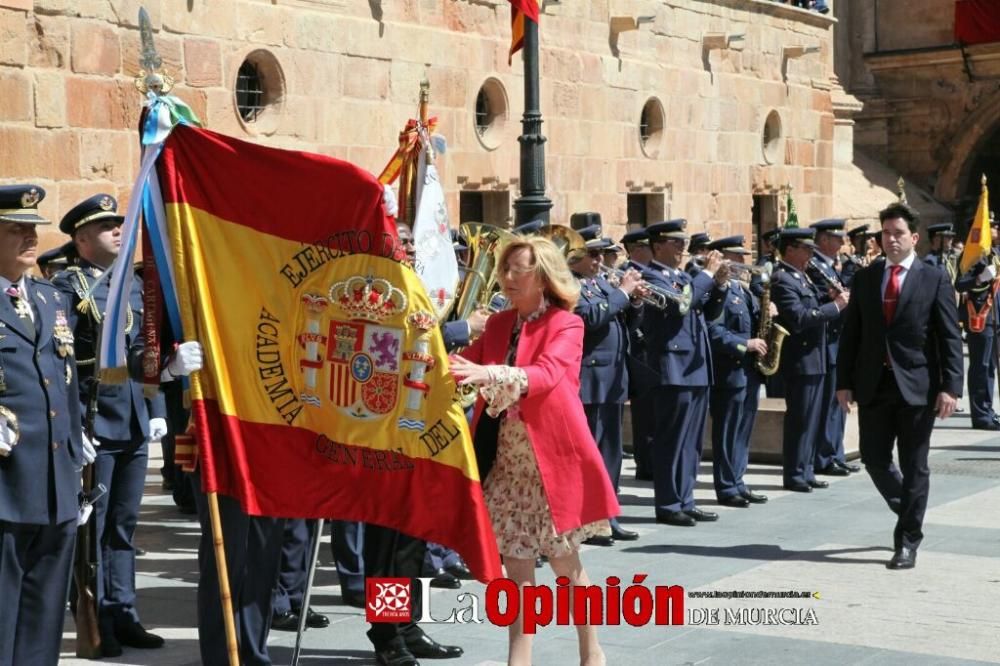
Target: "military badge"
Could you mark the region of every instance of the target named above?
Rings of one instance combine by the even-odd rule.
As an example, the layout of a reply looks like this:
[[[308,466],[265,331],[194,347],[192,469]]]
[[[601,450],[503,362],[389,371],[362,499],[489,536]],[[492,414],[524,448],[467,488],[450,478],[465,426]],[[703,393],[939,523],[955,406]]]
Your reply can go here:
[[[57,351],[62,358],[73,355],[73,349],[74,339],[72,331],[69,326],[64,310],[56,310],[55,321],[53,329],[53,337],[56,342]]]
[[[0,438],[12,449],[19,441],[20,434],[17,415],[5,406],[0,406]],[[0,449],[0,456],[8,456],[10,451]]]
[[[114,206],[114,202],[112,200],[110,196],[105,196],[100,199],[98,204],[101,209],[105,211],[113,210]]]
[[[37,207],[37,205],[41,200],[41,195],[37,188],[32,188],[21,196],[21,207],[26,209]]]
[[[73,376],[72,369],[72,365],[67,363],[65,367],[65,381],[67,386],[71,384]]]

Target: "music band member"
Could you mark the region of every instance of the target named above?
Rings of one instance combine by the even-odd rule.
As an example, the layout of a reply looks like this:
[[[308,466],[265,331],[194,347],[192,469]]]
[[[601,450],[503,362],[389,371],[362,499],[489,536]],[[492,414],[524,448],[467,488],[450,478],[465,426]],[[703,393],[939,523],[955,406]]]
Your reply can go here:
[[[814,230],[810,228],[782,229],[779,239],[779,248],[782,258],[772,276],[771,297],[778,310],[776,321],[791,333],[782,346],[779,369],[785,386],[786,411],[783,428],[783,482],[786,489],[798,492],[810,492],[815,488],[826,488],[828,484],[815,478],[814,469],[815,446],[822,436],[822,418],[824,411],[824,378],[828,370],[827,322],[837,320],[848,301],[849,292],[841,292],[829,303],[820,305],[818,288],[806,277],[805,270],[815,248],[813,238]]]
[[[716,521],[719,515],[697,508],[693,495],[701,452],[708,405],[708,391],[712,381],[712,362],[706,319],[715,319],[721,309],[720,304],[710,298],[716,287],[715,274],[722,264],[721,255],[715,251],[707,253],[703,270],[693,277],[680,268],[686,241],[686,220],[677,219],[650,225],[647,229],[654,257],[644,275],[653,284],[668,292],[680,293],[687,286],[692,296],[690,309],[682,313],[677,302],[670,302],[664,311],[645,312],[642,329],[648,345],[650,363],[660,374],[655,390],[653,408],[656,415],[652,450],[656,522],[679,526],[694,526],[697,522]]]
[[[867,265],[866,251],[868,224],[862,224],[847,231],[848,242],[840,258],[841,266],[841,282],[849,289],[852,283],[853,277],[856,272]]]
[[[690,258],[685,265],[684,270],[692,277],[701,271],[701,266],[696,259],[705,257],[709,250],[708,246],[711,241],[709,234],[702,232],[692,234],[689,241],[687,251]]]
[[[952,223],[941,223],[926,226],[930,248],[923,261],[929,265],[937,267],[944,271],[953,285],[956,280],[958,268],[958,255],[952,249],[955,234]]]
[[[751,436],[756,414],[761,376],[756,367],[756,359],[767,354],[767,341],[754,337],[760,318],[760,302],[742,282],[734,276],[720,286],[713,298],[722,300],[722,313],[709,323],[714,379],[710,392],[710,413],[712,421],[713,473],[716,496],[720,504],[735,507],[747,507],[751,503],[765,503],[768,497],[749,490],[743,478],[747,468]],[[708,249],[720,251],[724,259],[731,264],[743,264],[750,251],[744,248],[744,236],[730,236],[713,241]]]
[[[894,532],[894,554],[887,566],[891,569],[908,569],[914,567],[918,548],[922,539],[922,522],[927,503],[929,484],[928,454],[934,419],[950,417],[961,394],[963,366],[961,339],[957,325],[953,293],[946,275],[916,259],[914,248],[919,237],[916,213],[904,204],[894,204],[879,213],[886,260],[858,272],[845,317],[838,364],[838,397],[845,412],[853,401],[858,404],[861,458],[877,489],[898,518]],[[893,462],[893,445],[897,447],[899,468]]]
[[[637,327],[641,311],[638,304],[631,300],[641,285],[641,277],[638,271],[631,269],[624,272],[617,286],[613,286],[601,274],[603,255],[610,241],[599,237],[601,227],[594,225],[578,231],[586,241],[586,248],[569,253],[568,262],[569,268],[580,283],[580,296],[574,311],[584,322],[583,354],[580,375],[580,395],[589,427],[605,465],[612,487],[618,493],[623,454],[622,445],[623,404],[628,392],[628,367],[626,361],[629,350],[629,330]],[[630,541],[638,538],[638,533],[622,528],[616,516],[610,519],[611,534],[591,536],[586,543],[593,545],[610,546],[616,540]]]
[[[651,454],[651,442],[655,424],[655,410],[653,406],[653,388],[659,384],[659,373],[650,363],[648,345],[640,326],[629,330],[629,353],[628,357],[629,395],[633,453],[636,466],[635,478],[639,481],[653,481]],[[628,261],[625,267],[631,267],[643,274],[652,260],[652,253],[647,232],[643,229],[627,232],[620,240],[628,255]]]

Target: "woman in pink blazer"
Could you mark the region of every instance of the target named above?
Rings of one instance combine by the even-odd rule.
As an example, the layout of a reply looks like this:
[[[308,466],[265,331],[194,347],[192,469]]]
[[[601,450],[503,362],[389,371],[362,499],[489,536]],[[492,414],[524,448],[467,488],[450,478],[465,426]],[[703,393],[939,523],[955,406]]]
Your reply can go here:
[[[534,585],[535,558],[546,554],[556,575],[569,577],[571,585],[590,585],[578,554],[579,544],[593,534],[611,534],[607,519],[619,514],[619,506],[586,421],[578,390],[583,334],[583,321],[572,312],[580,287],[567,268],[564,257],[555,245],[542,237],[527,237],[511,243],[499,257],[500,282],[512,308],[490,317],[483,335],[460,356],[452,357],[452,372],[462,384],[478,386],[480,392],[472,427],[480,450],[484,438],[496,441],[496,461],[492,467],[482,464],[484,493],[508,576],[520,585]],[[531,638],[517,621],[510,627],[509,664],[531,664]],[[581,664],[604,664],[604,657],[593,626],[578,626]]]

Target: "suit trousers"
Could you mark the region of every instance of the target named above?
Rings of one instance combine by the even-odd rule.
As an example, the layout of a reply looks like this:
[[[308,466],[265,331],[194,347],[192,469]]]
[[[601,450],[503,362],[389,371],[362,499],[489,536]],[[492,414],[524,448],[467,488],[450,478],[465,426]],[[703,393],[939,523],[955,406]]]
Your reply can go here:
[[[728,388],[715,386],[710,389],[710,412],[712,420],[713,476],[716,495],[719,500],[739,496],[745,487],[742,481],[742,475],[746,468],[747,442],[741,441],[739,433],[747,390],[746,388]]]
[[[824,378],[823,392],[824,410],[821,420],[823,424],[822,436],[817,443],[814,461],[814,469],[818,470],[826,468],[835,463],[845,464],[846,460],[844,448],[844,433],[846,421],[846,414],[840,406],[836,396],[836,368],[829,368]]]
[[[736,476],[741,494],[745,493],[749,490],[743,481],[748,465],[748,459],[751,446],[752,434],[756,419],[759,402],[760,387],[763,383],[763,377],[755,371],[748,371],[747,384],[740,422],[736,434],[738,445],[744,453],[741,459],[737,460]]]
[[[785,485],[804,485],[815,479],[814,470],[815,446],[822,434],[822,419],[824,412],[824,387],[825,375],[808,375],[784,374],[786,409],[783,427],[783,479]]]
[[[366,577],[394,577],[415,579],[420,576],[425,555],[426,542],[389,528],[367,523],[365,527],[364,556]],[[367,634],[375,649],[380,650],[386,648],[395,638],[422,631],[416,626],[416,614],[421,607],[420,587],[414,580],[411,584],[411,607],[414,611],[414,617],[410,623],[371,623]]]
[[[427,542],[423,571],[427,575],[433,576],[438,571],[453,566],[462,562],[461,558],[457,552],[452,549],[440,544],[432,542]]]
[[[219,494],[218,500],[236,631],[240,654],[240,662],[245,666],[268,666],[272,663],[267,650],[267,640],[270,628],[272,594],[277,578],[280,561],[284,519],[248,516],[235,499]],[[217,569],[207,497],[201,490],[200,472],[195,472],[192,477],[202,534],[199,545],[199,575],[197,599],[199,644],[203,664],[228,664],[228,657]]]
[[[967,339],[969,354],[969,365],[967,381],[971,420],[973,425],[988,425],[996,415],[993,406],[993,398],[997,368],[996,353],[996,329],[990,324],[980,333],[968,332]]]
[[[584,404],[584,410],[590,430],[597,445],[613,488],[618,492],[623,458],[622,435],[623,405],[619,403],[604,403],[602,404]]]
[[[860,449],[863,462],[877,489],[898,518],[894,533],[894,547],[897,551],[902,546],[917,549],[922,539],[922,523],[928,501],[930,471],[928,461],[930,438],[935,416],[934,405],[912,406],[905,403],[891,371],[885,368],[874,401],[859,408]],[[898,450],[899,468],[893,462],[893,444]]]
[[[364,578],[365,572],[363,552],[365,537],[365,523],[334,520],[331,524],[331,550],[335,561],[342,594],[346,591],[357,594],[364,594],[365,590]]]
[[[296,519],[286,519],[283,534],[280,565],[272,601],[272,614],[281,614],[291,612],[300,613],[308,580],[308,569],[313,543],[313,535],[316,524],[316,520]]]
[[[120,441],[102,440],[94,464],[95,482],[105,486],[108,491],[96,501],[94,506],[98,541],[101,545],[98,554],[98,605],[101,624],[105,631],[140,621],[136,607],[134,534],[138,520],[148,464],[148,443],[142,439],[138,441]]]
[[[0,645],[0,666],[19,666],[26,663],[35,666],[55,666],[59,660],[60,644],[66,608],[66,601],[74,554],[76,519],[53,525],[32,525],[0,521]]]
[[[658,514],[669,511],[691,510],[695,505],[693,493],[702,450],[702,442],[708,407],[708,387],[660,386],[655,391],[655,403],[656,423],[652,451],[654,482],[655,509]]]

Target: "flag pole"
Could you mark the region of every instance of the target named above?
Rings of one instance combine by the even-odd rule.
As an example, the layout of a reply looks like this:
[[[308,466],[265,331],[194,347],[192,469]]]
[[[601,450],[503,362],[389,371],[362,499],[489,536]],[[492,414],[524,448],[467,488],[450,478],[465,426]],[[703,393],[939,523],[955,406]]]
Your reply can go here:
[[[302,635],[306,625],[311,595],[311,590],[317,565],[320,547],[320,539],[324,525],[324,519],[318,519],[315,525],[311,555],[307,572],[307,580],[299,617],[296,639],[291,662],[291,666],[297,666],[300,657]]]
[[[230,666],[239,666],[238,644],[236,635],[231,594],[228,578],[228,572],[217,492],[213,491],[207,494],[217,571],[227,647]]]

